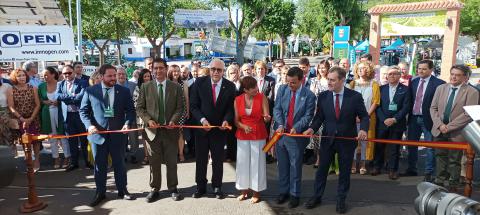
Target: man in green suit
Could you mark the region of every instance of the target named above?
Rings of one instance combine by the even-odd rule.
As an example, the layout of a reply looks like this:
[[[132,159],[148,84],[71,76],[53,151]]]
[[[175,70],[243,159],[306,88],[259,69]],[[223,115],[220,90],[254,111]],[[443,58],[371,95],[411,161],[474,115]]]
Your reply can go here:
[[[164,125],[168,128],[146,128],[147,139],[147,143],[150,165],[150,185],[152,189],[147,198],[147,202],[153,202],[159,198],[159,192],[161,184],[161,164],[166,163],[167,181],[167,187],[174,201],[178,201],[183,198],[178,192],[177,187],[178,183],[177,170],[177,162],[178,146],[179,130],[176,128],[167,127],[178,124],[184,108],[182,97],[183,92],[179,84],[167,80],[167,72],[168,66],[164,59],[158,58],[153,60],[153,72],[156,76],[156,80],[151,81],[142,85],[136,108],[138,116],[145,122],[148,127],[154,127],[160,125]]]

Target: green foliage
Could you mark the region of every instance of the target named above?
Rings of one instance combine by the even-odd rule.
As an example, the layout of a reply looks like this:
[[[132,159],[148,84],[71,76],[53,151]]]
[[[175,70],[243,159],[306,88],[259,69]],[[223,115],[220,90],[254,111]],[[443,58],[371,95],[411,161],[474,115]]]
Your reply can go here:
[[[480,0],[465,0],[464,2],[465,6],[464,8],[461,12],[461,18],[460,23],[461,27],[460,30],[463,34],[475,37],[479,40],[480,40]]]

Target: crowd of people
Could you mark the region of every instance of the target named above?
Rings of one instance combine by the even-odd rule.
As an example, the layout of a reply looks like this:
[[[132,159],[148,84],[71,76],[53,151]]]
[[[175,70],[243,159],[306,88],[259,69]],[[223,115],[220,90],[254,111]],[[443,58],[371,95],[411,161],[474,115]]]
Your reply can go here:
[[[450,78],[448,83],[434,76],[432,60],[420,60],[416,66],[416,78],[408,74],[409,63],[401,62],[395,66],[377,68],[373,63],[371,55],[365,53],[352,68],[348,59],[326,59],[312,66],[307,58],[301,58],[296,66],[289,66],[281,59],[273,62],[270,70],[264,61],[241,65],[233,63],[227,67],[222,60],[214,59],[204,68],[197,60],[188,66],[171,64],[160,58],[146,58],[144,67],[129,71],[120,66],[103,65],[91,76],[83,75],[81,62],[65,63],[60,68],[46,67],[39,78],[35,62],[25,62],[23,66],[10,72],[8,78],[0,80],[0,144],[13,145],[22,134],[61,134],[71,135],[88,132],[89,136],[49,140],[54,169],[63,168],[68,172],[79,168],[80,153],[87,168],[93,168],[97,192],[90,206],[96,206],[105,199],[107,170],[110,164],[113,168],[119,199],[134,200],[135,196],[128,192],[125,162],[137,163],[137,152],[142,142],[144,146],[142,165],[150,165],[150,192],[146,198],[149,203],[160,198],[162,164],[166,165],[167,188],[173,200],[182,200],[183,196],[178,192],[177,163],[195,158],[196,166],[195,181],[198,187],[192,198],[202,198],[207,192],[207,165],[212,164],[211,186],[216,198],[222,199],[223,162],[236,161],[236,187],[240,193],[237,199],[241,201],[250,198],[253,204],[261,201],[260,192],[267,189],[266,164],[277,162],[279,195],[275,202],[282,204],[288,200],[290,209],[298,206],[302,188],[302,168],[305,163],[312,164],[316,170],[314,195],[305,204],[306,209],[320,205],[328,174],[339,174],[336,211],[344,214],[346,210],[345,200],[349,191],[351,174],[379,176],[384,170],[391,180],[424,173],[425,180],[444,186],[455,192],[461,182],[463,151],[426,149],[425,169],[417,170],[418,147],[408,147],[408,166],[406,172],[398,173],[401,145],[376,143],[367,140],[372,138],[398,140],[405,139],[419,141],[422,135],[424,141],[464,141],[461,131],[472,119],[463,111],[463,106],[479,104],[479,90],[468,83],[471,69],[463,65],[455,65],[449,70]],[[39,154],[43,144],[36,141],[33,145],[35,172],[40,169]],[[263,152],[263,147],[276,133],[284,134],[269,152]],[[125,133],[98,134],[105,130],[125,130]],[[183,125],[201,125],[202,129],[178,128]],[[140,131],[126,131],[137,127],[146,129]],[[60,147],[63,152],[63,161],[60,157]]]

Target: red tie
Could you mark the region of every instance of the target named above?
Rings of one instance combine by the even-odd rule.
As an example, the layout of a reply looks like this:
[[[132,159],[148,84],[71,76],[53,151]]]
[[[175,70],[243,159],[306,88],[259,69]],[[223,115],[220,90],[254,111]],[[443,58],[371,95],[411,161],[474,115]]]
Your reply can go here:
[[[335,102],[335,111],[336,119],[338,120],[340,116],[340,106],[339,95],[341,94],[335,94],[336,97]]]
[[[216,103],[216,88],[217,84],[213,83],[215,84],[212,84],[212,93],[213,97],[212,95],[213,99],[213,103],[215,107]]]
[[[293,126],[294,111],[296,96],[296,91],[292,91],[292,96],[289,104],[289,108],[287,118],[287,120],[286,129],[288,133],[290,130]]]

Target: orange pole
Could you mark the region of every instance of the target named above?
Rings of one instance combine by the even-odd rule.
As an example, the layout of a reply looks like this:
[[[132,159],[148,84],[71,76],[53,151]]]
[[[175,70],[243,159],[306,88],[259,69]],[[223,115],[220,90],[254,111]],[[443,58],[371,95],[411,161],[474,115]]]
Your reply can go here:
[[[464,190],[464,196],[469,197],[471,197],[472,191],[473,171],[474,159],[475,153],[471,146],[469,145],[466,151],[467,162],[466,163],[466,171],[465,182],[466,182]]]

